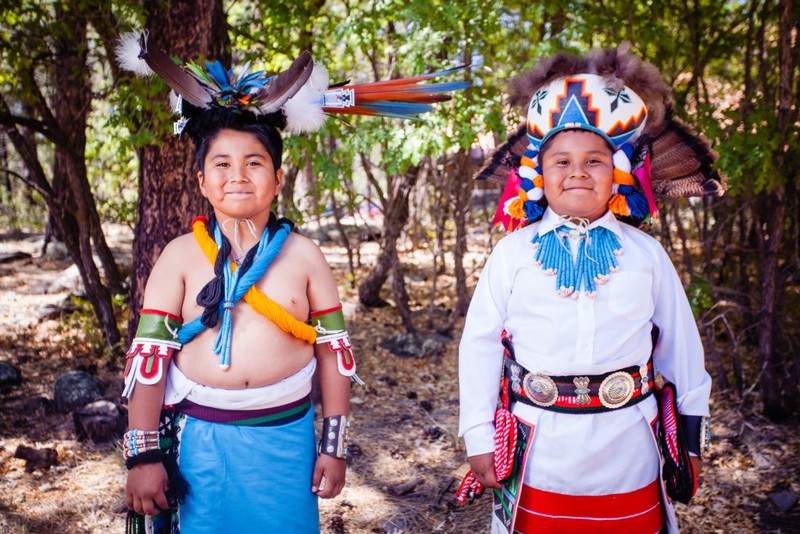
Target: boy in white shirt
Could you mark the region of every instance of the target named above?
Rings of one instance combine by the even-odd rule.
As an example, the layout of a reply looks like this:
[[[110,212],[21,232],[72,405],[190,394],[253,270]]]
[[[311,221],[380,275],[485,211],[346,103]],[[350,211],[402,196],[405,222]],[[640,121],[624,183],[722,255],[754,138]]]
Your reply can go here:
[[[510,229],[522,228],[498,242],[484,268],[469,309],[460,346],[460,434],[464,437],[472,470],[459,492],[460,501],[481,491],[480,485],[495,489],[492,532],[677,532],[674,514],[662,486],[658,440],[659,408],[654,393],[656,372],[675,385],[678,410],[689,434],[684,464],[698,474],[702,466],[699,439],[702,417],[707,417],[711,380],[703,365],[703,348],[683,287],[667,254],[656,240],[626,222],[639,223],[655,211],[649,171],[653,136],[678,125],[666,115],[669,90],[655,69],[622,50],[594,51],[587,59],[558,54],[519,78],[514,99],[528,105],[528,122],[495,155],[483,175],[495,173],[517,156],[495,220]],[[723,189],[716,174],[699,172],[695,166],[698,182],[690,194],[717,194]],[[499,398],[513,416],[503,409],[494,414]]]

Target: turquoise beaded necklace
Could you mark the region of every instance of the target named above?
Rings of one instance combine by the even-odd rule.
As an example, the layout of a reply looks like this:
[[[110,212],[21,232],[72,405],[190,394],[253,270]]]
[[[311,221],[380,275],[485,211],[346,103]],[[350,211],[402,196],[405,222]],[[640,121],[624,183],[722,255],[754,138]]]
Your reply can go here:
[[[587,297],[592,298],[596,295],[596,286],[605,284],[610,279],[610,274],[619,270],[617,258],[623,251],[615,233],[603,227],[588,229],[589,220],[575,218],[565,219],[577,223],[577,227],[562,225],[542,235],[536,233],[531,241],[534,252],[534,262],[542,267],[545,274],[556,276],[556,287],[558,296],[577,298],[581,289]],[[574,258],[568,241],[571,236],[580,238],[577,254]]]

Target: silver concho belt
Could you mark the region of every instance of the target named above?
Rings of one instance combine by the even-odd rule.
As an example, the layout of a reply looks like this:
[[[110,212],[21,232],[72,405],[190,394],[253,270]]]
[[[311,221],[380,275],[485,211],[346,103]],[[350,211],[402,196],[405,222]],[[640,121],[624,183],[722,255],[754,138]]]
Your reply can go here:
[[[564,413],[597,413],[611,411],[638,403],[652,393],[654,385],[654,376],[651,358],[647,363],[600,375],[580,376],[550,376],[539,373],[531,373],[513,359],[505,357],[504,362],[505,377],[508,381],[509,399],[549,410]]]

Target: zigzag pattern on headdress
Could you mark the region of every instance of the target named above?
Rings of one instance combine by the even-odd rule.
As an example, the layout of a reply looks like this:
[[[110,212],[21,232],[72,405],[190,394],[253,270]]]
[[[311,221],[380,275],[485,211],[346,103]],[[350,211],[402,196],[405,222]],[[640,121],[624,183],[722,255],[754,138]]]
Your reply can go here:
[[[626,154],[632,165],[623,165],[623,171],[633,177],[615,176],[615,194],[609,207],[624,220],[638,224],[649,213],[656,214],[656,199],[695,196],[719,196],[726,190],[725,179],[712,167],[716,157],[706,140],[672,115],[670,89],[657,69],[631,53],[629,44],[625,43],[614,49],[592,50],[585,57],[561,53],[541,61],[533,68],[513,80],[509,86],[509,102],[527,113],[530,106],[538,106],[537,111],[541,114],[541,99],[547,96],[544,88],[558,80],[584,74],[594,74],[603,78],[606,95],[613,97],[612,112],[626,96],[625,88],[631,89],[644,103],[647,110],[647,119],[640,136]],[[530,171],[523,172],[527,161],[535,168],[538,146],[532,144],[532,140],[544,138],[548,133],[537,125],[521,124],[495,151],[486,163],[476,174],[475,179],[492,179],[506,184],[494,222],[512,230],[541,216],[547,200],[530,198],[537,185],[525,181]],[[562,122],[583,122],[591,124],[589,102],[581,102],[580,95],[565,96],[565,103],[570,104],[561,109],[562,114],[571,113],[574,117],[561,121],[561,116],[553,116],[550,128],[555,128]],[[617,134],[641,125],[642,118],[633,117],[628,121],[599,134],[608,137],[609,132],[616,138]],[[519,218],[523,205],[525,217]]]

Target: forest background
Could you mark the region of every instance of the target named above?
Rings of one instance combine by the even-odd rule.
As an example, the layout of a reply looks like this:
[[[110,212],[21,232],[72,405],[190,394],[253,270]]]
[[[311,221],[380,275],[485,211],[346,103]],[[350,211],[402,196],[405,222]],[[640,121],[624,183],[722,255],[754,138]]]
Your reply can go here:
[[[350,320],[372,355],[378,354],[376,386],[392,385],[392,370],[411,384],[401,391],[403,402],[417,401],[419,376],[432,399],[454,409],[454,355],[469,297],[486,255],[501,234],[489,228],[501,184],[475,182],[472,176],[497,144],[522,121],[520,114],[505,103],[507,80],[559,49],[578,52],[628,41],[635,52],[658,67],[672,87],[676,114],[705,134],[720,157],[716,168],[728,179],[728,194],[721,198],[662,202],[659,219],[649,230],[668,249],[683,279],[704,340],[718,419],[730,422],[728,446],[741,449],[747,432],[769,430],[778,442],[797,435],[800,328],[800,236],[798,229],[800,10],[789,0],[528,1],[402,1],[398,0],[198,1],[25,0],[0,6],[0,232],[7,243],[38,235],[39,254],[3,269],[3,289],[21,296],[23,284],[13,275],[28,268],[47,268],[45,249],[60,242],[79,273],[82,289],[69,298],[75,312],[60,318],[59,332],[74,331],[50,351],[59,355],[49,373],[78,366],[113,375],[140,307],[145,278],[164,244],[187,230],[193,217],[208,211],[196,187],[193,149],[188,140],[173,137],[166,87],[159,79],[141,79],[121,71],[113,59],[119,33],[148,27],[152,42],[183,61],[211,58],[278,72],[304,49],[330,70],[332,80],[372,81],[438,70],[467,62],[477,66],[459,75],[473,86],[416,123],[377,119],[327,122],[318,133],[286,137],[285,179],[277,208],[324,246],[354,312]],[[789,460],[748,512],[755,529],[777,527],[798,508],[761,509],[776,492],[800,493],[796,455]],[[41,360],[20,355],[41,352],[33,325],[0,334],[0,358],[25,368]],[[422,440],[427,447],[437,432],[448,435],[455,471],[463,470],[463,455],[445,413]],[[0,482],[0,509],[24,532],[32,506],[6,500]],[[26,434],[25,425],[6,421],[2,436],[5,459]],[[331,530],[357,531],[352,501],[348,512],[325,512]],[[123,228],[134,238],[125,261],[110,241],[109,228]],[[385,518],[361,522],[374,528],[426,531],[422,520],[398,526]],[[410,359],[392,355],[384,346],[387,340],[422,348]],[[374,423],[368,432],[390,424],[379,411],[363,418]],[[3,389],[5,409],[21,398]],[[437,413],[421,401],[413,403],[434,420]],[[440,509],[445,490],[432,492]],[[440,530],[460,531],[445,519]],[[45,433],[30,432],[40,442],[49,442]],[[390,455],[403,457],[401,442]],[[88,445],[61,445],[74,451]]]

